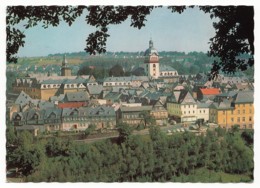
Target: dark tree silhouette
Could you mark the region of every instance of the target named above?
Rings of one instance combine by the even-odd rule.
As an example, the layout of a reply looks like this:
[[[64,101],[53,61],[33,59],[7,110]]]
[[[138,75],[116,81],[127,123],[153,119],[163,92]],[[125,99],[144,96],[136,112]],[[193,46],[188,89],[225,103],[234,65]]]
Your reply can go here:
[[[220,59],[213,62],[213,66],[211,72],[211,77],[216,76],[221,69],[225,73],[233,73],[238,70],[246,70],[254,65],[254,8],[251,6],[219,6],[215,7],[199,7],[206,13],[210,13],[211,18],[215,17],[220,21],[213,23],[213,25],[216,31],[216,35],[210,39],[210,46],[209,55],[214,57],[218,57]],[[248,58],[244,58],[243,55],[248,55]]]
[[[17,63],[17,54],[19,47],[24,46],[24,40],[25,36],[22,31],[14,27],[18,24],[23,23],[25,29],[41,24],[45,29],[49,26],[58,26],[62,20],[70,25],[80,16],[84,13],[87,24],[96,27],[96,31],[90,34],[86,40],[86,46],[85,51],[91,54],[102,53],[106,52],[106,41],[109,36],[108,31],[108,26],[112,24],[119,24],[130,18],[131,22],[130,26],[140,29],[145,26],[146,16],[150,14],[154,8],[163,7],[161,6],[77,6],[8,6],[6,19],[7,45],[7,61]],[[219,59],[213,63],[212,70],[210,76],[215,77],[221,71],[228,73],[233,73],[239,70],[245,70],[254,65],[254,18],[254,10],[253,6],[199,6],[200,10],[210,14],[210,17],[218,20],[213,25],[216,31],[216,35],[210,39],[210,48],[208,54]],[[170,6],[167,8],[174,12],[182,13],[187,7],[185,6]],[[195,6],[189,6],[192,8]]]
[[[124,71],[122,66],[117,64],[118,65],[113,66],[109,71],[109,76],[113,76],[117,77],[124,76]]]

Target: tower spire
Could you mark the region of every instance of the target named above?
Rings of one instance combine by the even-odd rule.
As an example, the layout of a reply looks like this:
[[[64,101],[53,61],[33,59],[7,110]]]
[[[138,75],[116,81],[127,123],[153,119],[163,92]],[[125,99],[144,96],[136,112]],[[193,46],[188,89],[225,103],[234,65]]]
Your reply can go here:
[[[153,48],[153,42],[151,37],[149,43],[149,48]]]

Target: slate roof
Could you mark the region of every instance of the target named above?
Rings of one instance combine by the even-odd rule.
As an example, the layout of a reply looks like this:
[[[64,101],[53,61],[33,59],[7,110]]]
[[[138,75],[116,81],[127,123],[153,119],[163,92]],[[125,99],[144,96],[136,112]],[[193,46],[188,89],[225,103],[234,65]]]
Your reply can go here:
[[[50,97],[50,101],[54,101],[52,102],[57,101],[62,101],[64,99],[65,95],[66,94],[61,94],[58,96],[54,96]]]
[[[198,102],[197,104],[197,108],[209,108],[209,106],[213,103],[204,103]]]
[[[130,82],[131,81],[131,77],[108,77],[104,79],[104,82]]]
[[[90,95],[99,95],[103,90],[103,86],[101,85],[91,85],[87,86],[88,91]]]
[[[147,76],[132,76],[131,79],[133,81],[149,81],[149,77]]]
[[[115,116],[115,112],[113,107],[101,106],[97,106],[99,107],[89,108],[89,116]]]
[[[152,106],[141,106],[139,107],[120,107],[121,111],[123,112],[127,112],[142,111],[148,111],[152,110]]]
[[[181,90],[180,95],[179,93],[178,103],[183,104],[189,104],[193,103],[192,104],[196,103],[196,102],[190,93],[186,90]]]
[[[30,103],[28,102],[32,100],[32,99],[29,95],[22,91],[19,95],[15,101],[15,104],[17,104],[21,106],[25,106],[23,105]]]
[[[236,96],[234,103],[253,103],[254,101],[254,91],[252,90],[248,91],[239,91]]]
[[[81,91],[77,92],[72,92],[66,93],[64,98],[64,102],[78,102],[85,101],[89,100],[89,94],[85,91]]]
[[[27,117],[27,120],[32,120],[35,114],[39,115],[38,116],[38,120],[43,120],[44,118],[45,110],[39,110],[35,109],[31,108],[33,109],[29,109]]]
[[[55,114],[56,118],[60,118],[62,113],[62,110],[58,108],[53,108],[52,109],[48,109],[45,111],[44,118],[46,119],[51,118],[51,116],[50,118],[51,114]]]
[[[164,65],[160,64],[159,67],[160,72],[165,71],[175,71],[177,70],[171,67],[172,66]]]

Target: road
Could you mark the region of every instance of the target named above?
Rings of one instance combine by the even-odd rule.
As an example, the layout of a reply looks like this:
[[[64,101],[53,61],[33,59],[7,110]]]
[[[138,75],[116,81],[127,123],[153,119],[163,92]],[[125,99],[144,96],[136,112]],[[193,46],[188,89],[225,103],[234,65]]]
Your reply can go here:
[[[74,140],[78,142],[91,143],[105,139],[114,138],[118,137],[120,135],[118,134],[114,134],[116,135],[108,136],[101,137],[95,138],[89,138],[82,140]],[[160,127],[163,132],[167,133],[168,130],[176,130],[184,127],[180,124],[175,124],[177,125],[169,125],[161,127]],[[145,129],[143,130],[139,130],[141,131],[134,130],[132,134],[135,135],[145,135],[149,134],[149,129]]]

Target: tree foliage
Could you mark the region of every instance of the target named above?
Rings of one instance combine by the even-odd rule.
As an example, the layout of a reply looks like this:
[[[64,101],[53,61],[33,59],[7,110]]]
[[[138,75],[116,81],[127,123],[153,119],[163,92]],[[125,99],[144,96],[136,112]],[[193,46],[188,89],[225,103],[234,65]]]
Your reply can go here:
[[[125,73],[122,66],[117,64],[118,65],[113,66],[109,71],[109,76],[120,77],[120,76],[124,76]]]
[[[86,46],[85,51],[91,54],[103,53],[106,52],[106,44],[108,36],[109,25],[121,24],[129,17],[131,22],[130,26],[140,29],[145,26],[146,18],[157,6],[70,6],[8,6],[6,19],[7,45],[7,61],[16,63],[17,59],[16,55],[20,46],[24,46],[24,41],[25,35],[21,30],[16,28],[17,25],[23,23],[25,29],[41,24],[45,28],[52,26],[58,26],[61,21],[64,21],[70,25],[80,16],[84,13],[87,24],[96,27],[96,31],[90,34],[86,40]],[[217,33],[214,37],[210,39],[210,49],[208,54],[219,59],[214,61],[211,73],[211,77],[215,77],[220,71],[227,73],[233,73],[238,70],[245,70],[254,65],[254,10],[253,6],[200,6],[199,9],[209,14],[211,18],[216,18],[217,21],[212,24]],[[182,13],[187,7],[185,6],[170,6],[167,8],[174,12]],[[249,55],[249,58],[241,58],[245,54]]]
[[[46,141],[38,139],[37,143],[31,143],[27,142],[27,148],[21,145],[10,154],[13,162],[20,170],[28,182],[167,182],[171,181],[186,182],[202,181],[205,182],[216,182],[215,177],[211,178],[211,173],[229,173],[235,175],[245,174],[252,175],[254,166],[252,149],[246,145],[243,139],[246,136],[238,132],[225,132],[220,130],[216,131],[208,131],[206,135],[197,136],[192,133],[187,132],[183,133],[178,133],[168,136],[157,127],[150,127],[150,136],[131,135],[130,127],[123,123],[119,127],[122,140],[118,143],[111,140],[104,140],[89,144],[75,143],[68,139],[60,138],[50,138]],[[207,176],[202,177],[196,174],[197,170],[202,170]],[[251,179],[248,177],[246,181]],[[221,182],[223,180],[216,180]]]
[[[214,78],[219,72],[220,69],[225,73],[233,73],[239,70],[246,70],[254,65],[254,10],[253,6],[217,6],[215,7],[200,7],[205,13],[209,13],[211,18],[215,17],[220,21],[213,23],[216,33],[214,37],[210,39],[210,46],[209,55],[212,56],[220,58],[214,61],[213,66],[211,73]],[[244,55],[246,54],[250,55],[250,57],[245,59],[240,56]]]

